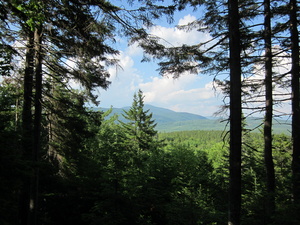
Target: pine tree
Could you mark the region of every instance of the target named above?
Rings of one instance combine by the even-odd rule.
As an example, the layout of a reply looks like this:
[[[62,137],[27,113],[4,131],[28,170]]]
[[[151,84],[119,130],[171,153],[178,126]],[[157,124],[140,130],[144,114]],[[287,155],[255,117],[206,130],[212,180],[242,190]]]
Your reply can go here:
[[[70,75],[81,82],[86,91],[86,97],[95,101],[95,96],[91,93],[95,87],[101,86],[106,88],[108,84],[106,79],[108,75],[103,66],[97,65],[91,58],[98,57],[105,61],[105,57],[100,58],[105,54],[113,54],[117,52],[103,44],[103,36],[108,35],[109,29],[104,30],[105,26],[97,21],[94,14],[91,13],[89,6],[82,6],[80,2],[71,3],[67,2],[59,3],[55,1],[44,1],[4,1],[3,3],[7,11],[7,15],[16,26],[20,27],[19,34],[19,38],[27,39],[24,73],[24,94],[22,123],[23,133],[22,137],[23,155],[22,159],[27,163],[27,172],[24,177],[20,203],[20,224],[37,224],[38,196],[39,164],[42,145],[41,139],[42,131],[43,93],[45,76],[50,75],[49,71],[54,71],[58,74],[63,75],[68,79]],[[72,55],[78,57],[76,69],[71,67],[62,62]],[[72,28],[66,25],[66,20],[68,20],[68,24],[73,24]],[[57,17],[53,18],[53,13],[56,13]],[[99,33],[99,36],[95,37],[94,33]],[[78,17],[73,17],[75,13]]]
[[[229,42],[229,46],[230,56],[229,60],[230,72],[230,138],[230,150],[229,161],[230,163],[229,168],[230,172],[229,193],[229,212],[228,225],[240,225],[241,207],[241,159],[242,137],[242,112],[241,97],[242,93],[241,72],[241,48],[240,25],[239,2],[238,0],[229,0],[228,4]]]
[[[265,111],[264,130],[264,156],[266,172],[267,189],[266,210],[266,223],[270,223],[273,215],[275,211],[275,175],[273,158],[272,135],[272,129],[273,107],[273,84],[272,80],[273,74],[272,70],[273,66],[272,43],[271,20],[270,0],[264,0],[264,10],[265,18],[264,25],[265,59],[265,102],[266,107]]]
[[[298,13],[298,4],[296,0],[290,0],[290,22],[291,44],[291,55],[292,63],[291,74],[292,78],[291,82],[292,94],[292,132],[293,154],[292,168],[293,174],[293,179],[292,183],[293,189],[293,196],[295,203],[299,208],[300,202],[300,135],[300,104],[299,81],[299,75],[300,71],[299,62],[299,40],[298,21],[297,17]]]
[[[1,148],[0,153],[0,208],[1,213],[0,224],[17,224],[18,222],[16,215],[18,214],[18,208],[16,203],[19,199],[20,184],[22,183],[21,176],[24,172],[24,162],[19,161],[20,155],[20,143],[21,131],[19,125],[19,116],[18,118],[19,110],[17,103],[21,96],[20,92],[19,94],[20,87],[15,83],[13,79],[7,78],[2,78],[0,89],[0,144]]]
[[[155,148],[158,143],[156,139],[157,135],[157,131],[155,130],[156,124],[152,117],[152,113],[149,113],[149,109],[147,110],[144,109],[144,98],[143,93],[140,89],[137,94],[135,92],[132,105],[130,109],[124,112],[123,117],[129,122],[121,122],[126,134],[126,136],[135,147],[141,151],[151,151]]]

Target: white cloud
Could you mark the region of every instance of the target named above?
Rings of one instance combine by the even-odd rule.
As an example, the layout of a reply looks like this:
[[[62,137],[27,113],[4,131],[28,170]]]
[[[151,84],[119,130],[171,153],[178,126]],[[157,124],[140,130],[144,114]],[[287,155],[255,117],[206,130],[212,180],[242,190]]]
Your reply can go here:
[[[178,25],[187,25],[187,24],[192,22],[196,20],[196,17],[189,14],[183,17],[184,18],[179,19]]]
[[[288,73],[291,68],[291,62],[288,54],[281,49],[280,46],[273,46],[273,54],[278,55],[274,59],[274,65],[272,69],[274,74],[273,79],[277,75],[288,74],[280,80],[281,83],[285,82],[288,84],[290,83],[291,77]],[[277,83],[273,83],[273,99],[275,103],[284,99],[291,97],[290,93],[291,93],[290,87],[283,87]],[[250,84],[261,84],[265,77],[265,72],[264,65],[255,65],[254,72],[253,76],[244,79]],[[260,92],[258,96],[252,95],[251,97],[251,101],[257,101],[247,105],[253,108],[258,107],[265,107],[265,102],[264,104],[265,98],[264,94],[265,92],[265,86],[262,85],[259,90]],[[291,107],[289,101],[285,101],[274,105],[274,115],[289,114],[291,111]],[[253,110],[245,111],[252,114]],[[259,113],[260,115],[263,113]]]
[[[115,107],[122,107],[131,105],[134,93],[141,89],[145,96],[145,103],[178,111],[182,111],[194,113],[206,116],[210,116],[217,111],[221,101],[215,95],[212,83],[210,78],[203,77],[193,74],[184,73],[180,78],[174,80],[171,75],[169,77],[160,77],[155,70],[155,65],[145,63],[141,65],[135,60],[142,55],[142,51],[135,43],[123,50],[119,56],[120,64],[123,69],[111,68],[109,70],[111,76],[110,80],[112,83],[108,91],[100,90],[100,107],[107,107],[111,105]],[[155,26],[150,30],[152,35],[157,35],[173,45],[189,44],[190,45],[199,43],[199,42],[208,40],[209,35],[195,31],[186,32],[177,28],[171,28],[159,26]],[[179,20],[178,24],[181,25],[194,21],[196,17],[188,15]]]
[[[161,43],[167,46],[179,46],[184,44],[188,45],[192,45],[197,44],[201,42],[205,42],[211,39],[209,33],[198,32],[196,29],[192,30],[188,32],[181,30],[176,27],[165,27],[157,25],[152,27],[149,32],[153,35],[162,38],[162,39]],[[134,43],[127,48],[126,53],[131,56],[135,56],[142,55],[143,51],[142,50],[138,45],[137,43]],[[178,21],[178,25],[185,25],[196,20],[196,17],[189,14],[182,18]]]
[[[100,106],[103,107],[110,107],[111,105],[115,107],[122,107],[126,106],[131,105],[132,100],[134,92],[138,89],[139,83],[143,82],[143,78],[139,74],[138,70],[135,68],[135,64],[133,60],[130,56],[126,55],[122,52],[118,57],[120,61],[120,67],[113,67],[109,68],[110,75],[109,81],[111,81],[111,85],[109,87],[107,91],[102,89],[98,90],[99,94]]]
[[[198,44],[196,43],[204,42],[208,41],[210,39],[210,35],[207,33],[200,32],[195,29],[192,30],[188,32],[185,31],[177,28],[178,27],[171,28],[159,26],[155,26],[151,28],[151,34],[155,35],[164,39],[166,41],[162,43],[165,44],[170,44],[176,46],[184,44],[189,45]],[[187,25],[187,24],[196,20],[196,17],[189,14],[179,20],[178,25]]]
[[[165,77],[153,77],[150,82],[142,83],[139,86],[144,93],[145,97],[145,103],[154,104],[158,106],[168,108],[177,111],[185,111],[200,114],[210,115],[214,113],[217,109],[215,102],[216,98],[213,88],[212,82],[206,83],[208,84],[201,85],[201,78],[193,74],[186,74],[181,77],[175,80]],[[214,103],[214,106],[208,110],[205,109],[204,102],[206,105]],[[196,82],[200,86],[197,88],[192,88]],[[211,111],[213,107],[213,111]]]
[[[108,90],[109,91],[100,90],[100,107],[109,107],[112,105],[115,107],[122,107],[131,105],[134,93],[141,89],[145,96],[144,100],[146,104],[151,104],[160,107],[162,107],[177,111],[185,111],[208,116],[213,114],[217,109],[218,105],[216,102],[216,97],[213,88],[212,82],[204,81],[203,77],[198,76],[194,74],[184,74],[179,78],[174,80],[172,78],[156,76],[151,76],[147,81],[142,77],[141,72],[136,69],[134,62],[131,57],[122,53],[120,55],[120,63],[123,69],[110,68],[111,77],[110,80],[112,83]]]
[[[139,47],[137,43],[136,43],[129,45],[126,51],[126,55],[127,54],[131,56],[138,56],[143,54],[143,51],[141,47]]]

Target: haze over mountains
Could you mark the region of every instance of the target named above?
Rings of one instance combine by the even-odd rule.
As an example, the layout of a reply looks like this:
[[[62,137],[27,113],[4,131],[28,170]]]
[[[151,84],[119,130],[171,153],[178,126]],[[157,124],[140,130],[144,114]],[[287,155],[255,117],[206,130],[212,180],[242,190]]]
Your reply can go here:
[[[160,132],[184,131],[191,130],[224,130],[226,126],[226,122],[221,122],[221,120],[217,118],[212,119],[199,115],[190,113],[182,112],[177,112],[167,109],[146,104],[144,107],[144,109],[152,113],[152,117],[155,121],[157,123],[156,130]],[[274,123],[274,133],[284,133],[289,134],[290,126],[287,121],[282,120]],[[131,107],[127,107],[119,108],[113,108],[111,115],[115,114],[119,115],[119,120],[126,121],[122,115],[124,114],[124,110],[127,110]],[[261,124],[262,120],[257,118],[248,118],[247,123],[249,128],[255,128]],[[110,108],[96,108],[96,110],[106,111]],[[259,129],[256,130],[259,131]]]

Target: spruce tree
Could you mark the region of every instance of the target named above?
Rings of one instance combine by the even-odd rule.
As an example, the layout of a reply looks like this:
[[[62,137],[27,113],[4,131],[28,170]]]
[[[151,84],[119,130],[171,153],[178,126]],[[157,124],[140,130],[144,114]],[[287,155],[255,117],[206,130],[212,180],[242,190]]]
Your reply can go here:
[[[300,204],[300,135],[300,104],[299,81],[299,75],[300,71],[299,62],[299,37],[298,24],[299,22],[297,17],[299,9],[298,6],[298,2],[295,0],[290,0],[290,19],[289,24],[290,22],[291,46],[291,58],[292,62],[291,73],[292,78],[291,82],[292,96],[292,132],[293,154],[292,167],[293,177],[292,186],[294,202],[298,208]]]
[[[121,122],[122,125],[126,134],[126,138],[140,151],[152,151],[156,146],[158,142],[156,141],[157,131],[155,130],[156,124],[152,117],[152,113],[149,112],[149,109],[147,110],[144,109],[144,98],[143,93],[140,89],[138,92],[134,94],[133,102],[131,108],[128,110],[124,110],[123,116],[128,122]]]
[[[270,223],[273,215],[275,211],[275,174],[273,158],[272,135],[272,130],[273,108],[273,84],[272,80],[273,74],[273,67],[272,42],[271,17],[270,0],[264,0],[264,12],[265,18],[264,25],[265,59],[265,104],[266,110],[265,108],[264,133],[264,158],[265,162],[267,187],[266,204],[266,223]]]
[[[239,2],[238,0],[229,0],[228,4],[229,42],[229,46],[230,56],[229,60],[230,74],[230,140],[229,170],[230,170],[229,193],[229,212],[228,225],[240,225],[241,207],[241,159],[242,137],[242,112],[241,97],[242,93],[241,74],[241,54],[240,56],[241,48],[240,25]]]
[[[39,170],[39,164],[42,145],[41,139],[42,131],[42,123],[43,103],[44,99],[43,92],[45,88],[43,80],[53,71],[57,74],[65,76],[65,79],[69,80],[70,75],[81,83],[86,92],[85,98],[94,101],[96,97],[91,93],[95,87],[102,87],[106,88],[108,84],[107,80],[108,74],[103,67],[92,58],[97,58],[105,62],[110,62],[103,55],[117,53],[111,48],[103,44],[103,40],[110,31],[96,19],[94,14],[90,11],[90,5],[85,6],[78,2],[35,1],[31,1],[3,1],[3,5],[7,11],[7,16],[14,25],[18,28],[19,39],[27,39],[24,72],[24,81],[23,85],[24,89],[22,125],[23,131],[22,139],[23,153],[22,159],[26,162],[27,169],[23,179],[23,186],[21,189],[19,221],[24,225],[37,223],[38,202],[39,188],[38,190]],[[76,58],[77,64],[74,68],[70,68],[64,61],[71,56]],[[100,34],[95,37],[95,33]],[[43,146],[48,145],[43,142]],[[56,17],[52,16],[55,12]]]

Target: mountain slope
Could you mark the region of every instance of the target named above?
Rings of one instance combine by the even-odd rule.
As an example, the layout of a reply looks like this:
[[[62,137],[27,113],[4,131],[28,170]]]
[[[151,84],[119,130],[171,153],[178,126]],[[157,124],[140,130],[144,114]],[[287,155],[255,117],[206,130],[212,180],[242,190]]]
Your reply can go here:
[[[146,104],[144,107],[145,110],[149,110],[150,111],[148,112],[153,114],[153,119],[154,119],[156,123],[160,124],[161,123],[167,123],[180,121],[201,120],[206,120],[208,119],[202,116],[190,113],[182,112],[177,112],[167,109]],[[118,118],[122,121],[125,119],[121,116],[124,112],[124,110],[127,110],[131,107],[124,107],[122,108],[113,108],[112,114],[117,114],[121,117]],[[106,111],[110,109],[106,108],[98,108],[95,110],[99,110]]]
[[[157,124],[156,130],[160,132],[185,131],[192,130],[228,130],[229,126],[226,127],[226,121],[221,123],[220,119],[209,119],[200,115],[190,113],[180,112],[176,112],[168,109],[157,107],[150,105],[145,105],[144,109],[149,110],[149,112],[153,114],[153,118]],[[286,120],[278,120],[275,122],[274,120],[273,129],[274,133],[281,133],[290,134],[290,122]],[[259,127],[254,131],[259,132],[263,128],[258,126],[262,123],[262,119],[254,118],[247,118],[247,128],[252,129]],[[126,122],[122,115],[126,109],[127,110],[131,107],[124,107],[122,108],[113,108],[111,115],[118,114],[120,120]],[[94,110],[106,111],[110,109],[107,108],[94,108]]]
[[[199,120],[208,119],[204,117],[203,116],[190,113],[182,112],[176,112],[168,109],[157,107],[150,105],[145,105],[145,109],[149,110],[151,111],[148,111],[153,113],[153,118],[157,123],[168,122],[184,121],[195,120]]]

